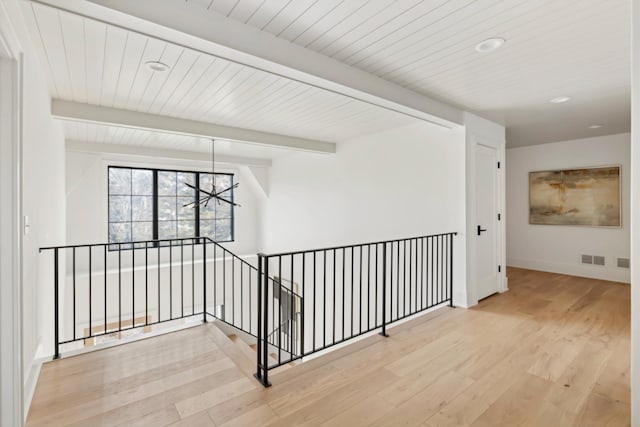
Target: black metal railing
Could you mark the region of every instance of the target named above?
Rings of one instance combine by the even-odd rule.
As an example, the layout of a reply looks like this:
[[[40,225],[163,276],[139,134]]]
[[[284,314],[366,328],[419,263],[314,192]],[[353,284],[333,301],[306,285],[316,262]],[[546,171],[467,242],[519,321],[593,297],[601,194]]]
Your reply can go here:
[[[256,378],[266,387],[270,385],[268,371],[282,365],[342,343],[378,329],[385,337],[387,326],[413,315],[446,303],[452,306],[453,282],[453,243],[456,232],[411,238],[266,255],[258,254],[258,277],[262,278],[257,290],[259,304],[257,308],[258,342]],[[272,286],[270,275],[273,271],[280,286]],[[269,353],[275,348],[277,354]]]
[[[61,246],[41,248],[40,251],[51,252],[53,256],[54,318],[54,358],[60,358],[61,347],[74,349],[93,344],[98,337],[110,336],[121,337],[123,332],[201,315],[205,323],[209,316],[254,336],[258,334],[257,311],[257,297],[258,271],[255,266],[208,238],[183,238],[177,239]],[[273,338],[275,344],[282,345],[279,338]],[[270,278],[272,286],[281,286]]]

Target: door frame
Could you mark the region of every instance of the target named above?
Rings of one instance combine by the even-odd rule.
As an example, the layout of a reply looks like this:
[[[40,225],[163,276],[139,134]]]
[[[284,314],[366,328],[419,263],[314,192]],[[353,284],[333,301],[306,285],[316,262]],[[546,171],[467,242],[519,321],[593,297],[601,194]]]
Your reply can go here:
[[[477,146],[481,145],[496,149],[500,167],[497,174],[497,211],[502,215],[497,232],[497,254],[501,269],[498,275],[498,292],[502,293],[508,291],[508,280],[506,274],[506,232],[505,193],[505,156],[506,140],[504,127],[469,113],[465,113],[465,176],[466,230],[465,242],[466,268],[465,293],[453,294],[456,299],[456,304],[465,307],[470,307],[478,304],[478,281],[476,276],[477,250],[477,228],[478,222],[476,204],[476,186],[477,168],[476,154]]]
[[[3,348],[0,358],[0,425],[23,425],[25,416],[24,403],[24,374],[22,354],[22,209],[22,84],[23,57],[21,48],[4,3],[0,2],[0,338]]]

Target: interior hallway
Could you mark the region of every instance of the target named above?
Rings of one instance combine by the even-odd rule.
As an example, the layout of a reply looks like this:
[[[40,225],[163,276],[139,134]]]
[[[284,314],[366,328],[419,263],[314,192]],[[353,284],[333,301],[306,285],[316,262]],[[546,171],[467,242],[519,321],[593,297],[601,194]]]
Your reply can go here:
[[[550,426],[621,426],[630,424],[629,352],[630,348],[630,285],[519,269],[508,269],[510,292],[490,297],[471,310],[445,308],[393,328],[387,340],[377,335],[295,367],[271,372],[272,388],[264,389],[252,376],[255,363],[253,349],[238,340],[229,339],[212,324],[45,364],[42,371],[28,419],[28,425],[155,425],[214,426],[223,425],[394,425],[437,426],[460,425],[489,426],[505,425]]]

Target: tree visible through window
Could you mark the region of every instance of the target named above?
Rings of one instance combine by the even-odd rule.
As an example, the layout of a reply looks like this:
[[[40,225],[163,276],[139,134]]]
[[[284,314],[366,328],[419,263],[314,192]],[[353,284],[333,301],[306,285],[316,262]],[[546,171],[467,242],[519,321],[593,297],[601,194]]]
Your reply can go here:
[[[211,191],[214,178],[212,173],[117,167],[111,165],[108,169],[109,239],[110,243],[196,237],[208,237],[219,242],[234,241],[233,206],[228,203],[212,200],[205,206],[196,204],[195,208],[183,206],[196,200],[197,196],[196,191],[185,184]],[[233,175],[215,173],[216,189],[230,188],[233,184]],[[225,193],[223,197],[233,201],[233,189]]]

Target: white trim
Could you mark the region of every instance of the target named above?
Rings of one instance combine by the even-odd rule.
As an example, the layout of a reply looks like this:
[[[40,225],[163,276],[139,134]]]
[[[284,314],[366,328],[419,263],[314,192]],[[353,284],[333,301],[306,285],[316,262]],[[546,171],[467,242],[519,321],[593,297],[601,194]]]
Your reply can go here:
[[[52,359],[49,357],[45,357],[43,358],[37,358],[33,360],[29,369],[24,385],[24,397],[25,417],[25,421],[27,416],[26,409],[30,408],[31,403],[33,398],[43,363]],[[43,351],[41,342],[39,342],[35,355],[42,354]]]
[[[510,258],[507,261],[508,266],[560,274],[617,282],[624,283],[630,283],[630,271],[626,269],[610,268],[603,266],[586,265],[556,262],[551,262],[542,260]]]
[[[22,426],[27,411],[24,402],[24,395],[22,345],[22,255],[21,214],[21,145],[22,73],[22,58],[21,49],[9,18],[4,4],[0,2],[0,95],[0,165],[0,340],[2,347],[0,354],[0,425],[13,426]]]
[[[308,49],[255,28],[212,13],[203,13],[186,3],[172,0],[154,0],[152,8],[144,1],[118,0],[69,1],[65,0],[32,0],[32,1],[113,25],[151,37],[221,58],[345,96],[451,129],[462,124],[463,112],[450,105],[425,96]]]
[[[205,138],[213,138],[306,151],[320,153],[336,153],[336,143],[295,137],[215,124],[121,109],[72,102],[55,99],[52,102],[52,117],[59,119],[109,125]]]
[[[475,267],[477,259],[477,237],[476,180],[477,167],[476,162],[476,146],[480,145],[495,148],[497,152],[497,157],[501,164],[498,174],[498,210],[501,214],[501,220],[499,225],[497,242],[498,252],[498,261],[502,267],[499,275],[498,292],[507,292],[506,267],[506,226],[505,203],[505,148],[506,144],[504,127],[469,113],[465,113],[465,161],[466,213],[466,306],[470,307],[478,304],[476,273]]]

